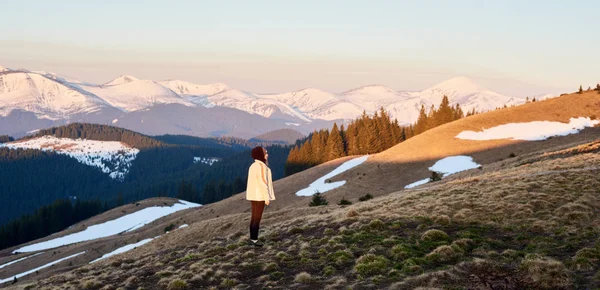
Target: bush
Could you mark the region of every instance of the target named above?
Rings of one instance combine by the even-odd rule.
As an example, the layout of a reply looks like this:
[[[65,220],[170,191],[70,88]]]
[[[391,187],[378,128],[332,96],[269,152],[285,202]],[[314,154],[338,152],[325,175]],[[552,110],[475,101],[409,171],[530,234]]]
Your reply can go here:
[[[309,204],[310,207],[319,206],[323,206],[328,205],[328,201],[322,196],[320,192],[317,191],[313,196],[313,198],[311,202]]]
[[[305,283],[309,283],[312,281],[312,277],[309,273],[305,272],[298,273],[295,277],[294,281],[296,282]]]
[[[442,179],[443,175],[442,173],[435,171],[431,171],[430,183],[431,182],[440,181]]]
[[[170,282],[167,288],[169,290],[183,290],[187,288],[187,284],[185,281],[178,279],[177,279]]]
[[[516,154],[514,153],[510,153],[508,157],[511,158],[517,157],[516,156]]]
[[[447,245],[442,245],[433,250],[432,252],[426,255],[427,258],[431,260],[445,262],[450,261],[456,257],[456,253],[452,247]]]
[[[164,231],[165,233],[171,231],[175,228],[175,225],[173,224],[169,224],[168,226],[164,228]]]
[[[421,237],[421,240],[426,241],[433,242],[444,241],[449,239],[449,236],[443,231],[435,229],[434,229],[426,231]]]
[[[523,261],[520,268],[524,273],[527,279],[531,281],[534,288],[543,289],[562,289],[572,286],[571,282],[570,275],[565,266],[559,261],[546,257],[532,256],[528,256]]]
[[[338,203],[338,205],[350,205],[353,203],[349,201],[344,198],[342,198]]]
[[[326,277],[329,277],[335,274],[335,268],[331,266],[326,266],[323,270],[322,275]]]
[[[380,274],[384,274],[387,272],[387,268],[389,261],[385,257],[377,255],[371,254],[367,254],[362,256],[357,260],[354,270],[359,274],[365,276],[371,276]]]
[[[348,250],[339,250],[335,252],[328,255],[327,259],[331,262],[338,266],[342,266],[349,265],[354,259],[353,253]]]
[[[366,194],[366,195],[360,197],[359,200],[360,201],[362,202],[365,201],[372,199],[374,197],[370,194]]]
[[[221,283],[220,285],[221,287],[229,289],[237,285],[238,285],[238,281],[236,279],[224,278]]]

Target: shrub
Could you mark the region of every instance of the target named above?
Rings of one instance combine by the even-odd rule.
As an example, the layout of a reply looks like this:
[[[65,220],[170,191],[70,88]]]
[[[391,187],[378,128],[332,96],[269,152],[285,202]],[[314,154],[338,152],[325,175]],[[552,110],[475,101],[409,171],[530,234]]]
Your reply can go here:
[[[508,157],[511,158],[517,157],[515,156],[517,155],[513,152],[514,153],[510,153]]]
[[[264,266],[264,271],[267,272],[272,272],[278,269],[279,268],[277,264],[273,262],[269,263]]]
[[[326,266],[323,270],[323,276],[328,277],[329,277],[335,274],[335,268],[331,266]]]
[[[381,274],[386,274],[389,261],[385,257],[377,255],[371,254],[365,254],[358,259],[354,268],[357,273],[364,276],[371,276]]]
[[[187,288],[187,283],[184,281],[179,279],[175,279],[169,283],[167,289],[170,290],[183,290]]]
[[[431,260],[445,262],[452,260],[456,255],[456,253],[451,246],[446,245],[442,245],[433,250],[432,252],[426,255],[427,258]]]
[[[349,201],[344,198],[342,198],[338,203],[338,205],[344,206],[345,205],[350,205],[353,203]]]
[[[457,241],[452,242],[451,247],[458,251],[465,252],[472,250],[475,245],[474,241],[470,239],[466,238],[462,238],[464,239],[455,240]]]
[[[236,279],[224,278],[221,283],[220,285],[221,287],[229,289],[237,285],[238,285],[238,281]]]
[[[442,179],[443,175],[442,173],[435,171],[431,171],[430,183],[431,182],[440,181]]]
[[[451,222],[451,220],[449,216],[445,215],[440,215],[435,219],[435,223],[442,225],[449,225]]]
[[[322,196],[320,192],[317,191],[313,196],[313,198],[311,202],[309,204],[310,207],[328,205],[328,201]]]
[[[168,226],[164,228],[164,231],[165,233],[171,231],[175,228],[175,225],[173,224],[169,224]]]
[[[359,214],[355,209],[351,208],[347,213],[346,216],[349,217],[349,218],[358,216]]]
[[[298,273],[295,277],[294,281],[296,282],[305,283],[309,283],[312,281],[312,277],[309,273],[305,272]]]
[[[375,230],[381,230],[385,229],[386,225],[382,221],[378,219],[375,219],[371,221],[368,226],[372,229]]]
[[[534,288],[543,289],[552,289],[567,288],[572,286],[570,276],[565,266],[559,261],[547,257],[531,256],[528,255],[521,264],[520,268],[524,273],[527,279],[531,281]]]
[[[350,251],[346,250],[339,250],[335,252],[328,255],[328,260],[338,266],[343,266],[348,265],[354,260],[354,256],[353,255]]]
[[[431,229],[422,234],[421,239],[421,240],[426,241],[433,242],[444,241],[449,239],[449,236],[443,231],[435,229]]]
[[[406,246],[402,245],[395,245],[390,251],[390,255],[393,260],[399,261],[404,260],[410,257],[411,255],[410,251]]]
[[[373,199],[373,196],[371,194],[367,194],[365,195],[360,197],[359,200],[360,201],[362,202],[365,201],[372,199]]]

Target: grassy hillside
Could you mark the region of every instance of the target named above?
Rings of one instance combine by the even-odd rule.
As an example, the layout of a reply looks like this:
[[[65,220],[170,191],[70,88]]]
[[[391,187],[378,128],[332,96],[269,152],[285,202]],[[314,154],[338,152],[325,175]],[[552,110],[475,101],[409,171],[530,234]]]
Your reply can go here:
[[[223,288],[254,289],[262,287],[305,289],[370,289],[374,288],[411,289],[418,287],[436,287],[446,289],[478,288],[493,285],[507,289],[592,289],[600,287],[600,202],[600,140],[593,142],[561,148],[552,148],[491,164],[482,170],[473,170],[418,189],[396,193],[364,202],[352,200],[355,204],[347,207],[332,205],[314,208],[299,208],[267,213],[263,238],[267,244],[262,250],[246,246],[246,215],[237,214],[206,220],[198,220],[188,228],[160,238],[144,247],[94,265],[82,267],[32,284],[35,289],[70,286],[74,289],[99,289],[105,286],[151,289],[172,289]],[[205,208],[187,214],[188,218],[202,212]]]

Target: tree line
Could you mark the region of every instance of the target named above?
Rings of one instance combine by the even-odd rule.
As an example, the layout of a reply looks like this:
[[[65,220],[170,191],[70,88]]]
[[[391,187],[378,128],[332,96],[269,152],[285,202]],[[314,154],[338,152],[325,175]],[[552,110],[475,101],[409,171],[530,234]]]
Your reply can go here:
[[[48,135],[52,135],[58,138],[85,139],[103,141],[119,141],[136,148],[141,149],[164,146],[164,143],[143,134],[118,127],[97,124],[79,123],[73,123],[68,125],[39,130],[36,134],[22,138],[25,139],[35,138]]]
[[[0,250],[47,236],[51,234],[65,229],[74,224],[103,212],[109,209],[108,203],[104,203],[99,200],[81,201],[78,199],[74,202],[70,199],[59,199],[50,205],[44,206],[38,209],[33,214],[27,214],[0,227]]]
[[[342,124],[340,128],[335,122],[331,130],[322,130],[311,133],[307,139],[292,148],[285,164],[285,175],[288,176],[325,162],[346,156],[372,154],[380,152],[430,129],[465,117],[465,114],[459,104],[450,105],[448,97],[444,96],[437,109],[432,105],[428,112],[422,104],[416,123],[406,126],[401,126],[396,119],[392,119],[389,114],[382,108],[371,116],[363,112],[362,116],[350,122],[346,129]],[[477,113],[474,109],[467,113],[467,117]]]
[[[0,143],[5,143],[9,142],[14,141],[14,138],[10,137],[12,136],[6,135],[0,135]]]

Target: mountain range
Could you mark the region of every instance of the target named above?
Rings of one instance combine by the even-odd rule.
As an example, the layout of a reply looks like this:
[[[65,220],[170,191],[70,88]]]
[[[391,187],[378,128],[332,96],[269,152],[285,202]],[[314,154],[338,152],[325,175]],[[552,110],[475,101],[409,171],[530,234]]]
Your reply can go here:
[[[133,76],[123,75],[104,84],[92,84],[52,73],[0,67],[0,133],[20,137],[38,129],[78,122],[109,124],[152,135],[169,134],[181,134],[205,137],[226,135],[244,138],[248,138],[279,129],[292,128],[306,134],[316,129],[329,128],[332,123],[355,119],[364,111],[371,113],[382,107],[402,124],[414,123],[423,104],[427,109],[432,105],[438,105],[445,94],[452,104],[459,103],[465,111],[488,111],[499,107],[524,103],[525,99],[507,96],[487,90],[467,77],[453,78],[421,91],[397,91],[382,85],[368,85],[340,93],[332,93],[313,88],[278,94],[259,94],[233,88],[223,83],[201,85],[179,80],[156,81],[139,79]]]

